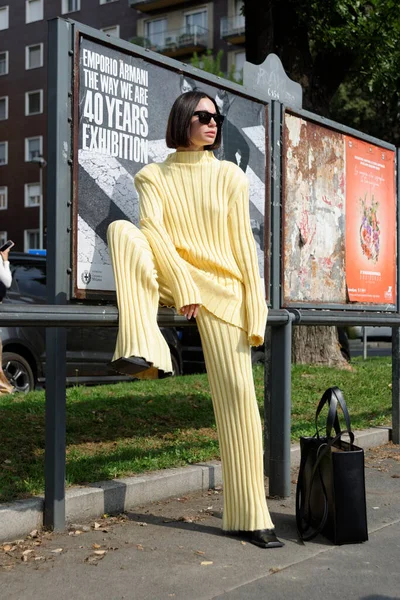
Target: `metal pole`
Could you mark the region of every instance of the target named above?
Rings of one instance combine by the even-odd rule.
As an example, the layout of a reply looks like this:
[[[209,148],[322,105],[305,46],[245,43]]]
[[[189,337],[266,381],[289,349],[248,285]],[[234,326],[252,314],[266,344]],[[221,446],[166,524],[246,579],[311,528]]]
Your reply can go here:
[[[392,440],[394,444],[400,444],[400,331],[398,327],[393,327],[392,330]]]
[[[367,331],[365,325],[363,328],[363,359],[366,360],[367,358]]]
[[[270,453],[269,496],[290,497],[291,487],[290,461],[291,437],[291,355],[292,333],[292,322],[291,318],[285,326],[272,327],[271,344],[273,350],[271,364],[272,374],[270,382],[271,395],[270,416],[270,430],[269,435]]]
[[[71,167],[71,157],[65,156],[65,149],[71,152],[71,96],[72,68],[71,60],[72,50],[71,24],[59,19],[49,20],[48,77],[48,161],[49,165],[47,182],[48,186],[47,234],[47,287],[49,304],[60,305],[66,304],[70,289],[69,273],[70,269],[71,192],[72,188]],[[56,530],[65,530],[65,483],[66,461],[66,328],[56,327],[46,329],[46,414],[44,526]]]
[[[39,216],[39,249],[43,249],[43,166],[40,162],[39,164],[40,178],[40,195]]]

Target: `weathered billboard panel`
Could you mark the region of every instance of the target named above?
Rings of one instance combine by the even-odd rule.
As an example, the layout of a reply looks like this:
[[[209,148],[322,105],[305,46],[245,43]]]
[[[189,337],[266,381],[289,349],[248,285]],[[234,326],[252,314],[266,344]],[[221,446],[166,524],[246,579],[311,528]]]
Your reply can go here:
[[[392,151],[286,112],[284,120],[283,177],[283,305],[338,305],[361,304],[394,306],[396,302],[396,222],[395,155]]]
[[[179,71],[179,62],[176,70],[155,61],[148,61],[135,54],[133,45],[131,54],[110,45],[105,45],[81,35],[79,39],[79,64],[76,94],[78,98],[75,139],[78,148],[75,154],[79,169],[75,187],[74,216],[75,229],[74,268],[74,296],[81,298],[93,296],[100,297],[115,289],[111,264],[107,248],[106,233],[108,225],[116,219],[127,219],[138,225],[138,196],[134,186],[134,176],[146,163],[163,161],[172,150],[167,148],[165,142],[166,125],[170,109],[177,96],[192,89],[203,90],[215,98],[225,118],[221,148],[215,152],[217,157],[235,162],[245,171],[250,183],[250,214],[258,252],[260,272],[264,276],[264,239],[266,147],[265,138],[265,104],[247,98],[188,76]]]
[[[284,302],[342,303],[346,302],[345,261],[345,248],[344,239],[345,231],[344,148],[342,135],[293,115],[285,114],[283,161],[284,187],[283,198],[284,209],[283,222],[283,268]]]

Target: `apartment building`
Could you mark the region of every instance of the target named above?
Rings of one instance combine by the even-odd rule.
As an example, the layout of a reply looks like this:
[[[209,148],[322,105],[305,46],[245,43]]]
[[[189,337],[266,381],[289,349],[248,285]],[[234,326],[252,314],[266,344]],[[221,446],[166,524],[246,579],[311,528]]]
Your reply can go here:
[[[216,54],[221,48],[224,52],[222,68],[227,71],[233,66],[239,75],[244,63],[244,18],[241,14],[242,0],[217,0],[209,2],[174,0],[0,0],[0,243],[12,238],[18,251],[46,247],[46,236],[47,76],[47,21],[59,16],[72,19],[91,26],[110,35],[134,42],[184,62],[188,62],[195,51],[201,55],[209,48]]]

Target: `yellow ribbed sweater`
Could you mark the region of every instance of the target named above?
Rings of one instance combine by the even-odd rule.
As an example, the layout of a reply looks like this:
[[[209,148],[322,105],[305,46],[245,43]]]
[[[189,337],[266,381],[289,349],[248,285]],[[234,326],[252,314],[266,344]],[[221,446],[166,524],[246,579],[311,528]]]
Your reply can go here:
[[[144,167],[135,177],[135,183],[140,199],[140,226],[151,246],[159,268],[171,291],[177,310],[188,304],[200,304],[220,319],[244,329],[247,333],[250,345],[258,346],[263,342],[267,315],[267,308],[259,274],[256,249],[249,218],[248,180],[240,168],[231,162],[217,160],[211,151],[185,151],[172,153],[163,163],[153,163]]]

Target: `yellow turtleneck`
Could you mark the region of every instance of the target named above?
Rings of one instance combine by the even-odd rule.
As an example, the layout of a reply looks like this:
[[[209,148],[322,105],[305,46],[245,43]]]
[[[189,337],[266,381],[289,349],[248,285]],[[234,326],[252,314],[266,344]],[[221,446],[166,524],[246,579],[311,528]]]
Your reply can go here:
[[[267,315],[267,309],[258,269],[256,249],[249,218],[248,180],[240,168],[231,162],[217,160],[211,151],[180,151],[172,154],[162,163],[153,163],[144,167],[135,177],[135,183],[140,199],[140,227],[150,243],[157,262],[170,288],[177,310],[188,304],[200,304],[220,319],[243,329],[247,332],[250,345],[258,346],[263,342]]]

